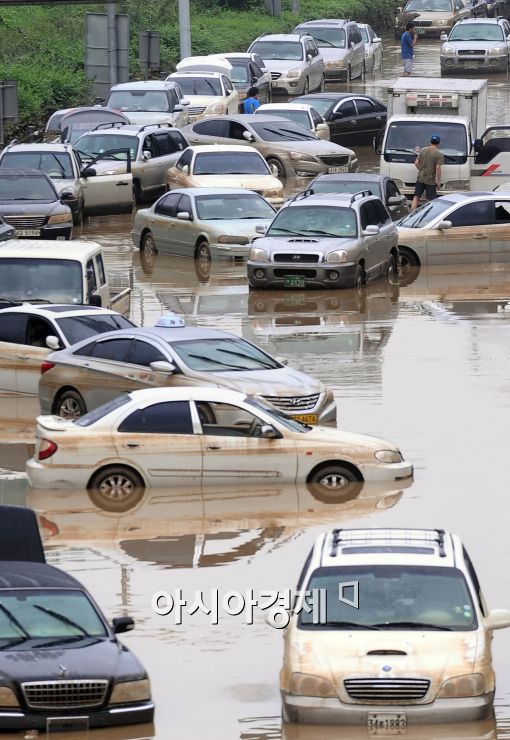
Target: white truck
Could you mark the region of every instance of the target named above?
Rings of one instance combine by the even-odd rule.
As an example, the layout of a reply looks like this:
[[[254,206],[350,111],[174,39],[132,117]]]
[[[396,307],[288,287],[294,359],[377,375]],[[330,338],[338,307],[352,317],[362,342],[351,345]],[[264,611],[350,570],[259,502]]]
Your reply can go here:
[[[487,80],[412,78],[398,78],[388,88],[388,120],[382,141],[380,165],[381,174],[389,176],[396,180],[401,191],[409,195],[414,192],[417,174],[414,163],[419,149],[428,145],[432,134],[437,133],[441,138],[440,149],[444,156],[440,194],[470,189],[473,164],[473,144],[475,139],[482,136],[486,127],[487,97]]]

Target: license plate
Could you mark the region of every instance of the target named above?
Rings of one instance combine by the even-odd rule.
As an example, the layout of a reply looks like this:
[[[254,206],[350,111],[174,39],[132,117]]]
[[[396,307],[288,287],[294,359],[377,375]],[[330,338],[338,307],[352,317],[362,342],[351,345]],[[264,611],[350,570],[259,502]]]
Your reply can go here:
[[[426,33],[425,29],[420,28],[416,28],[416,31],[418,35],[422,35]]]
[[[46,721],[46,733],[49,734],[69,732],[89,732],[89,716],[74,716],[72,717],[48,717]]]
[[[16,229],[16,234],[20,237],[24,236],[29,237],[36,237],[40,236],[42,230],[38,229]]]
[[[390,713],[382,712],[380,713],[369,713],[367,721],[368,731],[369,735],[394,735],[405,734],[407,723],[406,715],[403,713]]]
[[[469,69],[476,69],[479,65],[479,63],[477,62],[469,62],[464,64],[464,68]]]
[[[305,277],[300,275],[285,275],[284,278],[284,287],[289,288],[305,288]]]
[[[348,168],[347,166],[334,166],[332,167],[328,167],[328,173],[330,174],[334,174],[343,172],[347,172]]]
[[[316,414],[302,414],[298,415],[293,415],[294,420],[300,421],[307,424],[317,424],[318,422],[318,415]]]

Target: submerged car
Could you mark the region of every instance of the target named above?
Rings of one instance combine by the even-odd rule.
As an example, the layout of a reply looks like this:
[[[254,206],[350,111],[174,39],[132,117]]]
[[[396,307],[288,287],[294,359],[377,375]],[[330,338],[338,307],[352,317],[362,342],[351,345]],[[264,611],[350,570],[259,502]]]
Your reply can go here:
[[[404,217],[409,211],[406,195],[401,194],[395,181],[391,178],[377,174],[357,173],[346,173],[335,175],[321,175],[316,178],[308,185],[307,190],[315,194],[322,193],[348,193],[352,194],[362,191],[367,191],[380,198],[394,221]]]
[[[441,74],[456,74],[462,76],[464,71],[497,72],[505,72],[509,69],[510,61],[510,24],[505,18],[481,19],[467,18],[457,23],[452,30],[449,35],[443,34],[440,39],[444,42],[440,50]]]
[[[382,102],[370,96],[361,93],[327,92],[325,93],[317,93],[299,97],[293,102],[309,104],[314,107],[324,119],[329,128],[331,141],[338,143],[345,143],[359,145],[362,140],[372,142],[374,137],[384,130],[387,118],[387,108]]]
[[[49,416],[39,417],[34,458],[27,463],[29,480],[33,488],[90,488],[105,492],[115,489],[122,495],[129,495],[133,489],[153,486],[211,484],[278,482],[283,483],[305,482],[324,495],[337,496],[338,490],[363,481],[398,481],[412,477],[413,466],[404,461],[398,448],[390,442],[361,434],[310,426],[289,417],[261,399],[224,388],[182,387],[138,390],[122,396],[75,421]],[[78,445],[80,465],[75,465]]]
[[[203,327],[187,327],[181,318],[169,314],[161,318],[156,326],[110,332],[51,354],[41,368],[42,375],[39,386],[42,413],[51,413],[74,419],[108,401],[116,399],[121,393],[141,388],[165,386],[215,386],[260,396],[291,416],[307,423],[334,423],[336,419],[336,404],[333,394],[318,380],[297,370],[285,367],[286,363],[272,357],[253,344],[230,333]]]
[[[274,115],[281,118],[287,118],[301,126],[314,132],[320,138],[326,140],[330,139],[329,127],[323,118],[313,106],[305,103],[293,103],[273,103],[259,106],[255,112],[256,115],[267,114]]]
[[[364,81],[365,75],[365,49],[360,30],[354,21],[341,19],[322,19],[303,22],[294,29],[293,34],[307,34],[311,36],[317,45],[324,60],[325,77],[330,80],[341,80],[350,84],[351,80],[357,77]]]
[[[282,92],[290,95],[305,94],[312,90],[323,90],[325,82],[325,71],[324,60],[313,37],[305,33],[300,34],[264,34],[253,41],[248,50],[249,53],[257,53],[262,59],[265,66],[271,73],[273,92]]]
[[[495,680],[491,659],[492,630],[510,626],[510,610],[488,610],[472,563],[458,536],[442,529],[334,529],[317,537],[299,578],[299,594],[285,634],[283,666],[280,676],[283,720],[287,722],[320,723],[364,726],[368,734],[404,734],[408,725],[470,721],[492,716]],[[437,736],[429,729],[426,736]]]
[[[415,24],[415,31],[418,36],[432,37],[439,38],[443,32],[449,32],[458,20],[470,17],[471,12],[464,0],[408,0],[404,7],[400,8],[395,20],[395,38],[400,39],[402,34],[405,30],[407,23],[411,21]]]

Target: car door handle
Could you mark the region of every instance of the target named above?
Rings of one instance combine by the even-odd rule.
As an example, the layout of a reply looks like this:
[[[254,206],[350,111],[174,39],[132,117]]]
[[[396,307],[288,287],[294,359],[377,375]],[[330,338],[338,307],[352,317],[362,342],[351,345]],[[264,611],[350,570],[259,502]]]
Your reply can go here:
[[[138,448],[140,447],[140,443],[134,442],[129,442],[124,445],[128,448]]]
[[[488,236],[484,234],[475,234],[474,237],[474,239],[479,240],[483,240],[488,238]]]
[[[116,184],[117,187],[124,186],[128,186],[130,183],[126,181],[122,181],[117,183]]]
[[[207,448],[209,450],[220,450],[221,448],[221,446],[217,445],[208,445]]]

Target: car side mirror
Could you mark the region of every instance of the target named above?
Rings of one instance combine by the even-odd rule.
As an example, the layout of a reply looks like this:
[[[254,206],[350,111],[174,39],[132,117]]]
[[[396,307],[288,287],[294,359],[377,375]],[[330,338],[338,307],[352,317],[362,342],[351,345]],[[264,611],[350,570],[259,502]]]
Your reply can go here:
[[[321,123],[317,124],[316,129],[317,134],[321,133],[327,135],[329,132],[329,126],[325,123]]]
[[[270,424],[264,424],[261,428],[260,433],[260,437],[265,438],[272,439],[281,437],[280,433]]]
[[[86,178],[96,176],[97,174],[96,170],[92,167],[86,167],[81,170],[80,176]]]
[[[244,131],[243,134],[243,138],[248,141],[253,141],[254,139],[251,133],[247,131]]]
[[[307,61],[309,62],[311,61],[313,57],[312,58],[312,54],[308,53],[306,56]]]
[[[273,164],[271,164],[270,167],[271,173],[274,177],[278,178],[279,173],[278,170],[277,166]]]
[[[397,12],[401,13],[403,9],[402,6],[397,6]]]
[[[344,115],[342,111],[335,111],[333,114],[333,118],[336,119],[340,119],[344,117]]]
[[[374,37],[372,41],[373,44],[381,43],[382,41],[383,40],[379,37]]]
[[[440,230],[447,230],[451,228],[452,228],[452,222],[447,220],[438,223],[437,228]]]
[[[256,85],[258,81],[258,78],[256,76],[252,76],[251,81],[252,85]]]
[[[510,626],[510,611],[503,609],[497,609],[491,610],[485,621],[486,629],[492,630],[506,628]]]
[[[130,617],[120,617],[112,619],[112,626],[114,634],[118,634],[127,632],[133,630],[135,626],[134,620]]]
[[[179,104],[176,104],[174,107],[174,112],[180,112],[184,110],[184,109],[183,105]]]
[[[66,189],[61,192],[60,196],[60,200],[62,201],[71,200],[75,198],[75,195],[73,191],[69,189]]]
[[[175,365],[167,361],[157,361],[150,363],[150,369],[155,372],[158,372],[166,374],[172,374],[176,371]]]
[[[180,220],[185,221],[190,221],[192,220],[190,212],[186,212],[182,211],[177,213],[176,217]]]
[[[146,150],[144,150],[142,155],[145,162],[151,159],[152,155],[150,151]]]
[[[182,172],[185,174],[189,174],[190,169],[188,164],[185,164],[182,168]]]
[[[403,196],[392,196],[388,198],[388,205],[400,205],[403,201]]]
[[[180,102],[181,106],[185,107],[190,105],[190,101],[186,99],[182,99]]]
[[[90,295],[88,301],[89,305],[97,307],[101,307],[102,305],[102,301],[101,296],[97,294],[92,294],[94,295]]]
[[[286,357],[280,356],[276,356],[275,358],[277,362],[278,362],[282,365],[287,366],[288,364],[288,360]]]
[[[473,144],[473,148],[476,153],[479,153],[483,148],[483,143],[482,139],[478,138],[474,140]]]
[[[265,234],[267,230],[267,226],[263,224],[257,224],[255,227],[255,232],[258,234],[264,235]]]
[[[444,32],[442,32],[440,36],[440,40],[444,42],[445,41],[447,41],[448,37],[448,35]]]
[[[59,350],[61,347],[60,342],[57,336],[53,335],[50,335],[46,337],[46,345],[49,349],[54,350]]]
[[[362,231],[363,236],[370,236],[379,234],[379,226],[371,224],[370,224],[366,226],[366,228]]]

